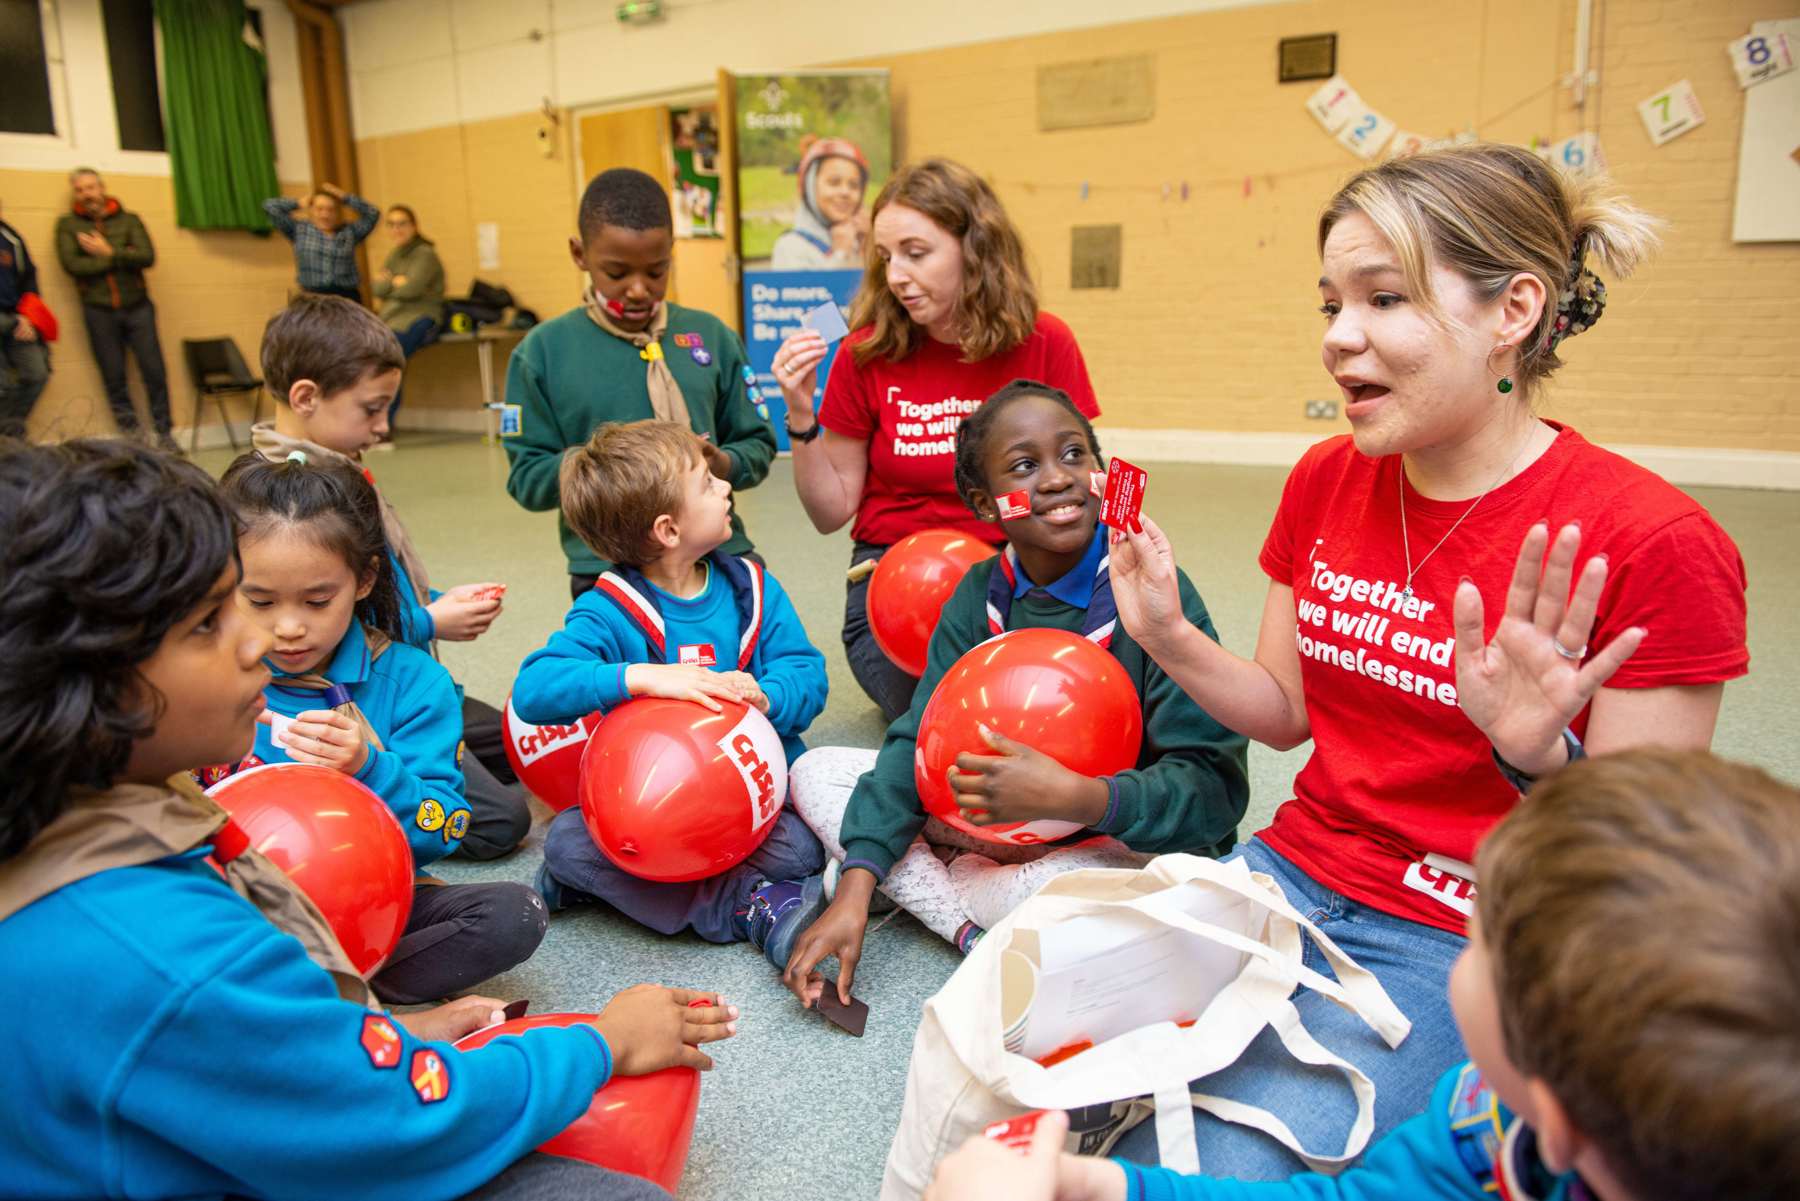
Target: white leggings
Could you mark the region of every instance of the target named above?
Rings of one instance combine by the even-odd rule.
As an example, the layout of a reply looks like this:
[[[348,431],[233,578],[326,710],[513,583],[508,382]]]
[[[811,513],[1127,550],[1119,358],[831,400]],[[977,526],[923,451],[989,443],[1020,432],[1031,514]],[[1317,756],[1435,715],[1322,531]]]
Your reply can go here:
[[[988,929],[1055,875],[1082,868],[1136,868],[1151,859],[1102,834],[1065,847],[1020,846],[983,840],[929,817],[923,830],[893,866],[879,889],[945,940],[954,942],[958,930],[967,920]],[[875,765],[876,752],[859,748],[825,747],[808,751],[791,766],[788,799],[833,858],[845,858],[839,832],[848,801],[858,779]],[[948,865],[932,848],[951,848]]]

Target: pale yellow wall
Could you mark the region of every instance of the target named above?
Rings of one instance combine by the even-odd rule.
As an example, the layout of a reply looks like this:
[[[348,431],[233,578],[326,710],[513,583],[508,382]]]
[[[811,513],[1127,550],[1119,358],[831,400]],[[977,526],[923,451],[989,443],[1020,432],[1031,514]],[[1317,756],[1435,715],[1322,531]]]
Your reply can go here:
[[[198,232],[176,228],[172,183],[167,176],[108,174],[108,191],[141,217],[157,250],[157,262],[147,275],[169,378],[172,412],[183,441],[193,413],[194,395],[182,357],[181,340],[232,336],[255,372],[262,327],[285,303],[295,275],[291,244],[279,236],[260,237],[246,232]],[[0,214],[22,234],[38,268],[40,286],[61,327],[61,339],[52,346],[52,378],[30,417],[29,433],[38,440],[114,434],[115,428],[89,345],[73,280],[61,267],[55,253],[54,226],[70,200],[64,172],[0,170]],[[147,424],[148,415],[134,357],[129,368],[132,395]],[[226,402],[239,420],[248,419],[249,404]],[[217,424],[218,414],[209,400],[201,425]],[[283,190],[297,196],[307,187],[294,183]]]
[[[1305,399],[1336,395],[1319,364],[1314,227],[1319,206],[1360,163],[1320,131],[1301,105],[1315,85],[1275,83],[1277,39],[1334,29],[1340,36],[1339,68],[1370,103],[1409,129],[1438,136],[1465,129],[1517,143],[1579,133],[1585,120],[1556,82],[1572,63],[1574,0],[1519,0],[1505,7],[1371,0],[1255,6],[862,60],[892,69],[897,146],[902,156],[951,155],[993,180],[1033,253],[1046,305],[1074,326],[1113,426],[1320,433],[1343,427],[1302,418]],[[1608,318],[1568,347],[1568,366],[1544,400],[1544,411],[1605,442],[1800,451],[1800,348],[1788,299],[1800,277],[1800,244],[1737,246],[1729,240],[1742,100],[1722,46],[1773,11],[1760,0],[1605,0],[1600,11],[1600,87],[1588,107],[1614,175],[1637,201],[1671,222],[1663,254],[1635,279],[1614,284]],[[577,283],[560,250],[575,208],[565,120],[556,159],[538,155],[532,115],[374,138],[358,144],[370,194],[416,203],[457,287],[472,271],[475,220],[501,222],[504,283],[547,316],[571,304]],[[1145,52],[1156,56],[1157,116],[1144,124],[1040,134],[1036,120],[1036,69],[1042,64]],[[1073,224],[1124,225],[1123,286],[1117,291],[1070,291],[1067,245]],[[1707,109],[1707,124],[1659,150],[1648,144],[1635,103],[1681,77],[1691,80]]]
[[[1302,419],[1304,399],[1336,395],[1319,364],[1314,229],[1318,208],[1359,162],[1329,139],[1300,107],[1315,84],[1277,84],[1274,61],[1279,37],[1336,30],[1340,69],[1369,103],[1411,130],[1440,136],[1469,126],[1484,137],[1520,142],[1579,133],[1582,119],[1556,81],[1572,63],[1573,0],[1518,0],[1505,6],[1367,0],[1255,7],[863,61],[892,69],[899,144],[905,155],[949,154],[993,180],[1036,257],[1046,305],[1069,321],[1083,344],[1109,423],[1128,427],[1320,432],[1343,428]],[[1603,5],[1597,130],[1614,175],[1638,202],[1671,222],[1664,251],[1650,269],[1614,288],[1607,319],[1573,343],[1543,410],[1605,442],[1800,450],[1800,338],[1795,338],[1791,296],[1800,280],[1800,244],[1734,246],[1729,237],[1743,100],[1722,47],[1775,9],[1751,0],[1608,0]],[[1158,114],[1145,124],[1039,134],[1035,115],[1035,70],[1042,64],[1140,52],[1156,55]],[[1123,286],[1116,293],[1068,289],[1068,227],[1114,221],[1124,225]],[[1635,103],[1682,77],[1694,83],[1708,123],[1659,150],[1649,145]],[[1163,200],[1160,183],[1190,181],[1190,201]]]

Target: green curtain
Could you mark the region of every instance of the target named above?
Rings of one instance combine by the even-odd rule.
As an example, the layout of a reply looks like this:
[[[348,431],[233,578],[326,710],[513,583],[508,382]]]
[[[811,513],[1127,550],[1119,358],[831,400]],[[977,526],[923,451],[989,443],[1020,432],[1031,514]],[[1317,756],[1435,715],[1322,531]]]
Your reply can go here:
[[[165,113],[179,227],[197,229],[241,229],[268,233],[272,225],[261,207],[262,200],[280,194],[266,100],[267,67],[264,55],[246,42],[246,14],[244,0],[155,0],[155,13],[164,43]]]

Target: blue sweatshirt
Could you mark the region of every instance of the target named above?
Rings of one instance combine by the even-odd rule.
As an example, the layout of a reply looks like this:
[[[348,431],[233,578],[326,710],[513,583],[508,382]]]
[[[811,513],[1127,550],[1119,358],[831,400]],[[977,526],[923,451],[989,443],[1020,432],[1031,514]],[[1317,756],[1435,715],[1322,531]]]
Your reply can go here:
[[[396,642],[372,662],[361,623],[354,622],[319,674],[336,684],[344,685],[383,743],[384,750],[371,749],[365,764],[355,777],[385,801],[406,831],[418,869],[456,850],[471,821],[461,769],[463,719],[458,691],[447,670],[420,649]],[[283,686],[284,674],[277,671],[267,691],[268,708],[290,719],[305,711],[330,708],[325,692]],[[254,755],[264,763],[291,762],[284,749],[274,744],[271,726],[258,725]]]
[[[609,572],[575,603],[565,618],[565,626],[525,660],[513,685],[512,705],[522,720],[533,724],[574,723],[587,714],[615,707],[630,699],[624,683],[625,669],[633,663],[681,663],[685,647],[691,660],[701,647],[716,671],[746,670],[770,699],[768,718],[782,739],[790,764],[806,749],[799,736],[826,706],[828,678],[824,657],[810,642],[790,600],[774,577],[752,562],[716,553],[708,556],[709,578],[699,597],[682,600],[650,584],[635,572]],[[739,667],[747,628],[756,634],[746,666]],[[743,584],[752,577],[761,578],[760,605]]]
[[[57,890],[0,922],[0,1013],[0,1055],[7,1086],[0,1089],[0,1196],[43,1199],[271,1198],[418,1201],[461,1197],[582,1114],[611,1073],[610,1049],[592,1026],[536,1030],[465,1053],[414,1038],[397,1021],[340,999],[331,978],[205,863],[203,849],[146,865],[108,870]]]
[[[1575,1174],[1556,1176],[1537,1157],[1533,1133],[1505,1109],[1472,1063],[1463,1063],[1440,1078],[1425,1112],[1404,1122],[1370,1148],[1358,1165],[1334,1176],[1303,1172],[1284,1182],[1247,1182],[1181,1174],[1120,1161],[1125,1169],[1129,1201],[1490,1201],[1498,1194],[1519,1201],[1593,1201],[1587,1185]]]
[[[435,636],[435,621],[428,609],[417,600],[417,591],[400,558],[390,548],[388,555],[395,577],[401,608],[401,628],[405,643],[428,651]],[[430,601],[435,601],[444,594],[436,589],[428,589]]]

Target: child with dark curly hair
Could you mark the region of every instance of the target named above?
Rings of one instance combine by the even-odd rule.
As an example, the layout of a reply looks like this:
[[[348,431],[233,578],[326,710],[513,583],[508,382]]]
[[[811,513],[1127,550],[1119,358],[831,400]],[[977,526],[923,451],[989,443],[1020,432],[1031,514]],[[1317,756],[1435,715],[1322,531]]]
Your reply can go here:
[[[999,527],[1007,543],[1001,555],[973,565],[945,605],[929,644],[927,665],[908,710],[891,724],[879,754],[857,748],[823,747],[803,755],[790,770],[790,801],[837,862],[826,870],[831,905],[794,942],[783,980],[809,1006],[823,988],[816,964],[832,954],[839,958],[838,992],[847,1001],[875,889],[965,953],[986,930],[1055,874],[1084,867],[1137,867],[1158,852],[1218,854],[1230,849],[1249,800],[1244,741],[1191,702],[1114,621],[1107,542],[1090,476],[1105,467],[1092,425],[1067,392],[1023,378],[996,390],[957,430],[954,477],[960,497],[979,521]],[[923,710],[946,672],[964,653],[1002,631],[1045,627],[1079,634],[1104,647],[1118,660],[1141,702],[1144,734],[1138,760],[1130,769],[1097,779],[1070,770],[1041,748],[992,736],[992,755],[961,755],[950,782],[960,806],[988,811],[978,825],[1054,818],[1079,824],[1078,832],[1055,842],[1025,846],[981,840],[925,815],[915,783],[915,753]],[[1198,593],[1183,576],[1181,597],[1187,619],[1210,629],[1210,619]],[[1001,512],[1015,493],[1019,510]]]
[[[529,958],[545,932],[548,916],[535,890],[510,881],[446,884],[424,873],[425,866],[452,853],[470,830],[471,808],[464,796],[461,738],[464,720],[455,684],[442,664],[402,639],[401,605],[376,490],[351,464],[335,459],[313,463],[303,451],[274,464],[252,451],[231,464],[220,481],[223,495],[243,523],[238,603],[274,640],[266,661],[275,674],[267,693],[268,713],[249,760],[207,772],[207,784],[242,766],[293,761],[324,766],[354,777],[382,798],[405,829],[419,875],[405,932],[372,983],[384,1000],[420,1004],[472,986]]]
[[[477,996],[401,1016],[384,1014],[313,904],[245,840],[187,774],[197,766],[244,756],[264,706],[271,638],[233,601],[239,582],[237,521],[200,469],[125,442],[78,441],[38,448],[0,438],[0,576],[7,584],[7,621],[0,625],[0,779],[0,999],[0,1058],[9,1072],[0,1096],[0,1157],[7,1196],[164,1198],[314,1196],[504,1199],[577,1195],[636,1201],[665,1195],[648,1182],[530,1151],[584,1111],[610,1075],[637,1075],[679,1063],[710,1067],[696,1045],[730,1036],[737,1012],[713,995],[641,985],[615,998],[592,1024],[541,1030],[464,1053],[449,1042],[499,1018],[500,1000]],[[413,1082],[421,1064],[433,1071],[430,1096]]]

